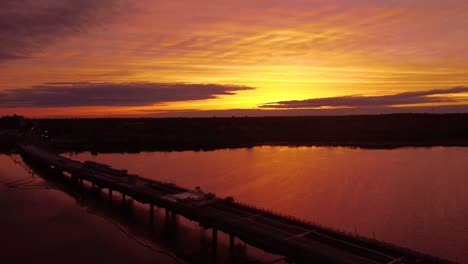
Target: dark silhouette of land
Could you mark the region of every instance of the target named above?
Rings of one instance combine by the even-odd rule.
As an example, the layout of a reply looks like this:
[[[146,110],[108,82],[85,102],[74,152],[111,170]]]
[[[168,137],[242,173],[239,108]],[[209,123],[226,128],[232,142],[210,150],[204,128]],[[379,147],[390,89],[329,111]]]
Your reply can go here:
[[[21,121],[21,125],[15,125],[12,118],[2,118],[0,122],[2,137],[0,145],[4,148],[11,146],[18,137],[15,133],[30,129],[33,123],[44,139],[62,151],[125,152],[189,150],[210,150],[224,148],[252,147],[262,145],[305,146],[344,146],[368,148],[393,148],[411,146],[468,146],[468,114],[392,114],[388,115],[338,116],[326,117],[316,116],[294,117],[243,117],[221,118],[112,118],[90,119],[51,119],[23,120],[18,116],[16,122]],[[6,132],[10,136],[4,136]]]
[[[16,146],[18,142],[22,140],[22,137],[26,132],[29,128],[33,126],[33,121],[24,118],[20,116],[14,115],[16,116],[6,116],[0,118],[0,152],[7,153],[13,150]]]

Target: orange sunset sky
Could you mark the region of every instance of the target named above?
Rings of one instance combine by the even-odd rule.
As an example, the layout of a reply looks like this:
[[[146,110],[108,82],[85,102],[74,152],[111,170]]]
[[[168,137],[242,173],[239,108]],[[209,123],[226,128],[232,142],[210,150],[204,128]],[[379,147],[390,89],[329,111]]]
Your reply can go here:
[[[19,114],[31,117],[128,116],[177,116],[333,114],[408,112],[468,112],[468,0],[357,0],[351,1],[319,0],[137,0],[2,0],[0,7],[0,115]]]

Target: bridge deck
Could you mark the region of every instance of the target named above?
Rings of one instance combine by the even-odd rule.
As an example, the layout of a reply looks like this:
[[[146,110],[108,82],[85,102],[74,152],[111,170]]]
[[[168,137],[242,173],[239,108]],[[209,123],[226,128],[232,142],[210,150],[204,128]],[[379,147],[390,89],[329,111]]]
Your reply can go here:
[[[198,191],[186,189],[172,184],[147,179],[134,175],[113,173],[109,166],[101,169],[95,164],[88,164],[61,156],[33,145],[21,145],[22,153],[40,164],[52,167],[62,172],[68,172],[74,177],[91,182],[109,190],[115,190],[132,197],[137,201],[166,208],[187,218],[199,222],[202,226],[218,229],[242,239],[254,245],[274,253],[283,255],[298,261],[306,261],[314,260],[323,263],[447,263],[449,262],[375,240],[356,236],[290,217],[224,199],[214,197]]]

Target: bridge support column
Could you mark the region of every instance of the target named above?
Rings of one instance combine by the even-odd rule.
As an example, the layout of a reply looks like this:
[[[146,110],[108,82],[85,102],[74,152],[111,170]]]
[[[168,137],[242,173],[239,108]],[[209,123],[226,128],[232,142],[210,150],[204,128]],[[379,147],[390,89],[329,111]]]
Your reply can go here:
[[[229,236],[229,247],[231,250],[234,249],[235,245],[235,236],[231,234]]]
[[[217,228],[214,228],[213,226],[212,231],[212,238],[213,248],[217,248]]]
[[[149,205],[150,213],[150,222],[152,225],[154,218],[154,206],[151,202]]]

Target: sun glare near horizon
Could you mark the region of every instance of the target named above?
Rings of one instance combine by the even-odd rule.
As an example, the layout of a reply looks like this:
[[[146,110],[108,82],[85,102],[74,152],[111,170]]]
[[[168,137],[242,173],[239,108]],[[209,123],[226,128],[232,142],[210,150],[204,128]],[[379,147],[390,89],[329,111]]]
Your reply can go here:
[[[122,116],[173,111],[217,111],[237,109],[268,109],[263,106],[276,102],[359,95],[376,96],[468,86],[467,48],[468,5],[466,1],[355,1],[208,1],[135,1],[125,0],[85,1],[81,3],[71,0],[61,3],[51,0],[29,1],[9,3],[0,12],[0,18],[8,19],[8,25],[0,29],[0,36],[7,40],[0,45],[0,112],[7,114],[17,113],[32,116]],[[143,93],[136,88],[130,91],[120,92],[133,83],[172,84],[189,84],[186,91],[193,96],[180,97],[185,90],[174,91],[169,88],[154,96],[154,102],[143,99],[132,104],[116,103],[117,94],[123,97]],[[96,85],[103,92],[98,94],[80,93],[80,85],[70,85],[77,89],[67,92],[67,96],[76,98],[77,102],[67,106],[58,106],[43,94],[54,93],[53,101],[62,99],[57,83]],[[419,106],[468,105],[466,93],[457,92],[453,94],[443,94],[445,101],[422,100],[407,103],[402,106]],[[226,86],[226,90],[199,94],[196,87],[205,84]],[[86,96],[104,97],[109,93],[109,103],[102,98],[95,104],[86,103]],[[232,86],[250,87],[245,89],[232,90]],[[112,84],[112,88],[103,87],[103,83]],[[41,96],[34,91],[41,86]],[[400,105],[382,105],[378,107],[395,107]],[[66,19],[63,14],[74,14]]]

